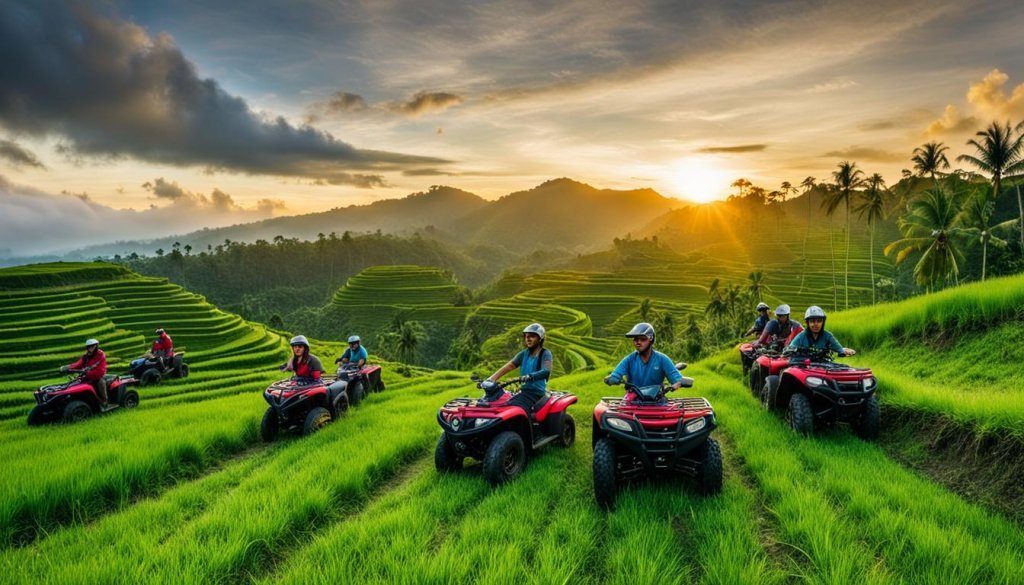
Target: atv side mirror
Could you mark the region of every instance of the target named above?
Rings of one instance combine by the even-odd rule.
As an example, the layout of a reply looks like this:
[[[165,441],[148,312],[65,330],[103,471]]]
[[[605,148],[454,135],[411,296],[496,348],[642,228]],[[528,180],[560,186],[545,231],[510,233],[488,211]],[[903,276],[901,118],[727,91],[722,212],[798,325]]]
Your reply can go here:
[[[686,377],[682,377],[681,383],[682,382],[680,387],[685,388],[689,388],[693,387],[694,379],[692,378]]]
[[[687,366],[688,365],[684,362],[679,362],[675,364],[675,368],[680,371],[684,370]]]
[[[479,375],[475,373],[473,373],[470,378],[470,380],[476,382],[480,380],[481,379]]]

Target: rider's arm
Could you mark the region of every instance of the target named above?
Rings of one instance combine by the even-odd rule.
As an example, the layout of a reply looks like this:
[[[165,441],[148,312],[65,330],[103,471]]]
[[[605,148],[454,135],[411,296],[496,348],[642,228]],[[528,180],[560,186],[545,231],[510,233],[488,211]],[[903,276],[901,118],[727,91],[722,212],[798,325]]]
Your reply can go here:
[[[761,336],[751,345],[754,347],[765,344],[774,332],[771,326],[773,324],[770,322],[763,328]]]
[[[294,367],[293,363],[294,361],[294,357],[290,357],[286,362],[281,370],[286,371],[294,371]]]
[[[848,350],[842,346],[834,336],[829,333],[827,339],[827,346],[832,350],[838,354],[839,356],[852,355],[857,352],[852,350]]]
[[[528,374],[529,380],[547,380],[550,376],[553,365],[553,358],[550,350],[544,349],[540,357],[542,361],[540,370]]]
[[[496,381],[506,374],[510,371],[517,367],[513,360],[508,362],[487,379],[491,381]]]
[[[803,349],[807,347],[807,340],[806,332],[802,332],[792,339],[785,349],[786,352],[790,352],[796,350]]]
[[[312,378],[315,380],[319,380],[322,375],[324,370],[322,364],[319,359],[315,356],[310,356],[308,365],[310,369]]]
[[[360,350],[359,357],[356,364],[357,368],[362,368],[366,364],[368,356],[366,349],[361,347]]]
[[[610,375],[605,380],[612,384],[618,384],[628,373],[629,358],[634,354],[629,354],[627,357],[623,358]]]
[[[663,370],[673,389],[679,389],[682,383],[683,377],[669,357],[663,356],[662,363]]]

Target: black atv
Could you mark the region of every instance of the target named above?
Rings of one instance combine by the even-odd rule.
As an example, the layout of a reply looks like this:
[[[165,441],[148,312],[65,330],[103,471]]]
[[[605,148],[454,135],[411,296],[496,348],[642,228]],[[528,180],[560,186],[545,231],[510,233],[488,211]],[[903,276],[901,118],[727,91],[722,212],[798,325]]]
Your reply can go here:
[[[174,353],[170,358],[164,358],[163,363],[156,357],[149,353],[131,362],[129,373],[138,380],[141,387],[159,383],[162,379],[170,377],[185,378],[189,375],[189,365],[184,360],[185,351]]]

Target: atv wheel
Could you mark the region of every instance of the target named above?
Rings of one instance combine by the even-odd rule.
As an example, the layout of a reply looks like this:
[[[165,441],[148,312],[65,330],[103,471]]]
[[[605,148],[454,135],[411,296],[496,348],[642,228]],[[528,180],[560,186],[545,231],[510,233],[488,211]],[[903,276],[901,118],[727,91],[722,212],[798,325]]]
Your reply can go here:
[[[762,406],[768,410],[775,410],[777,405],[777,395],[780,382],[779,376],[768,376],[765,381],[760,392],[760,399]]]
[[[703,495],[712,495],[721,492],[723,481],[723,465],[720,447],[717,441],[713,438],[709,437],[702,449],[702,461],[698,469],[698,484],[700,491]]]
[[[760,374],[760,365],[755,363],[752,366],[749,371],[749,386],[752,394],[755,398],[759,398],[761,393],[762,385]]]
[[[46,421],[43,415],[43,411],[41,405],[37,405],[33,407],[28,416],[28,426],[38,426],[44,424]]]
[[[796,393],[791,396],[786,416],[788,422],[793,430],[797,433],[805,436],[812,433],[814,425],[814,418],[810,403],[808,399],[804,394]]]
[[[359,405],[364,397],[363,385],[360,383],[355,383],[348,386],[348,397],[350,406],[355,407]]]
[[[866,402],[863,409],[851,426],[859,437],[865,440],[874,440],[878,437],[880,425],[880,410],[878,401],[876,395],[872,394]]]
[[[434,459],[435,457],[435,466],[438,473],[449,473],[458,471],[463,468],[464,458],[457,455],[455,451],[448,442],[446,435],[442,433],[438,440],[435,450]]]
[[[331,415],[324,407],[315,407],[307,414],[304,425],[303,434],[307,436],[312,434],[324,427],[331,421]]]
[[[333,412],[331,412],[332,419],[337,418],[347,413],[349,406],[349,402],[347,394],[340,397],[335,405]]]
[[[593,455],[593,478],[595,499],[602,510],[611,510],[614,506],[616,494],[615,460],[616,462],[615,445],[610,439],[602,438],[595,445]]]
[[[487,448],[483,462],[483,474],[485,478],[493,487],[514,479],[524,469],[526,462],[526,453],[524,444],[521,437],[517,433],[510,431],[504,431],[498,435]]]
[[[574,419],[570,414],[566,413],[563,421],[562,432],[558,443],[565,448],[571,447],[575,440],[576,432],[576,427]]]
[[[279,431],[279,418],[272,407],[268,407],[261,421],[261,437],[264,442],[273,442],[276,438]]]
[[[63,412],[63,420],[68,423],[81,421],[92,415],[92,410],[84,401],[76,400],[69,403],[65,408]]]
[[[155,368],[149,368],[143,372],[139,380],[140,386],[146,386],[159,383],[162,377],[159,371]]]
[[[180,378],[187,378],[189,374],[189,368],[188,364],[182,363],[177,370],[177,376]]]
[[[122,395],[119,404],[126,409],[138,406],[140,400],[138,392],[134,390],[126,390]]]

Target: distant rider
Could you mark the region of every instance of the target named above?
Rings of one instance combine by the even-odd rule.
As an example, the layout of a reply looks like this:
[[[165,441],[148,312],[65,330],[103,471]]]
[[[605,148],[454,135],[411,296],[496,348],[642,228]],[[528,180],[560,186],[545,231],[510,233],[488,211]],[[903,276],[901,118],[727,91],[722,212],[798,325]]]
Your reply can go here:
[[[321,362],[318,357],[310,353],[310,347],[307,338],[301,334],[292,338],[290,342],[293,353],[292,357],[284,364],[279,368],[283,371],[292,371],[296,377],[307,379],[315,381],[320,379],[324,372]]]
[[[534,322],[523,329],[522,336],[525,348],[487,379],[492,382],[496,382],[503,376],[515,368],[520,367],[520,375],[525,383],[520,388],[519,392],[510,399],[507,404],[522,407],[528,414],[533,405],[541,399],[546,393],[547,381],[550,376],[553,365],[553,357],[551,351],[543,347],[546,333],[544,326]],[[493,396],[485,396],[485,399],[493,399]]]
[[[173,355],[173,341],[163,328],[156,329],[157,339],[153,342],[151,352],[154,357],[158,360],[161,371],[166,369],[166,365],[165,360],[170,359]]]
[[[107,405],[107,391],[105,379],[107,368],[105,353],[99,349],[99,341],[95,339],[88,339],[85,343],[85,353],[74,363],[61,367],[60,372],[66,372],[70,370],[87,370],[82,374],[83,381],[91,385],[99,397],[101,405]]]
[[[769,307],[765,302],[761,302],[757,305],[756,309],[759,314],[751,328],[743,334],[745,336],[757,335],[760,336],[770,319],[768,313]]]
[[[350,363],[354,365],[356,369],[361,369],[366,363],[368,359],[368,353],[366,349],[361,346],[361,340],[359,336],[353,335],[348,338],[349,347],[343,352],[342,356],[335,360],[335,364],[339,364],[344,368]]]
[[[792,320],[790,317],[791,310],[789,304],[783,304],[775,309],[776,319],[769,321],[759,339],[750,344],[755,348],[764,345],[780,351],[785,346],[798,334],[803,331],[803,327],[797,322]]]
[[[805,321],[807,328],[793,339],[786,348],[787,353],[805,354],[809,350],[832,350],[840,357],[856,355],[856,350],[849,348],[844,348],[829,331],[824,329],[826,318],[824,310],[817,306],[810,306],[805,313]]]
[[[642,322],[635,325],[625,336],[632,339],[636,351],[623,358],[611,374],[604,379],[605,383],[611,385],[617,384],[625,377],[630,384],[638,387],[661,386],[667,377],[673,391],[681,386],[683,378],[670,358],[664,354],[653,349],[655,338],[655,329],[648,323]],[[629,391],[624,398],[628,401],[636,400],[637,395]],[[666,401],[663,395],[661,402]]]

